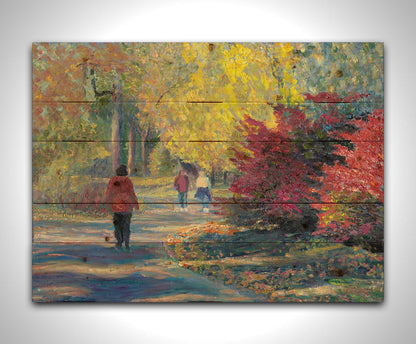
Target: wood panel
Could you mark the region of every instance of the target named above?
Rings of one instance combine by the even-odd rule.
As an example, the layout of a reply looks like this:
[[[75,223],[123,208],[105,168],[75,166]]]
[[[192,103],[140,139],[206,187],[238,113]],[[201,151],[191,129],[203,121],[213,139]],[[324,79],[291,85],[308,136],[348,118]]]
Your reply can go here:
[[[79,301],[118,302],[378,302],[383,300],[384,258],[384,116],[383,43],[202,43],[37,43],[33,45],[33,130],[32,134],[33,208],[32,251],[33,271],[33,298],[34,302]],[[131,218],[130,251],[116,250],[112,210],[105,197],[108,182],[121,162],[127,165],[140,208]],[[181,205],[173,183],[180,169],[187,173],[190,182],[186,207]],[[195,198],[197,174],[205,173],[211,182],[212,202]]]
[[[265,121],[270,126],[274,126],[277,119],[273,112],[278,103],[253,102],[249,103],[229,103],[225,102],[213,103],[179,101],[177,102],[162,103],[154,108],[159,113],[152,120],[155,127],[162,128],[171,126],[181,130],[180,138],[178,137],[171,139],[168,133],[160,136],[159,141],[247,141],[247,138],[230,125],[235,125],[244,119],[244,115],[249,115],[258,120]],[[111,125],[107,125],[114,111],[114,104],[110,102],[99,112],[95,103],[61,102],[35,101],[32,106],[34,111],[40,114],[33,117],[33,142],[69,142],[73,141],[90,142],[101,142],[113,141]],[[369,100],[364,99],[358,103],[354,102],[338,103],[324,101],[317,103],[306,101],[301,104],[292,105],[292,108],[303,112],[307,118],[317,118],[323,114],[335,114],[339,118],[346,121],[353,118],[363,118],[374,110],[383,108],[383,101],[370,98]],[[143,104],[148,102],[146,99],[141,102],[125,101],[127,104],[123,110],[122,124],[125,128],[124,133],[118,140],[123,142],[136,141],[151,141],[151,138],[140,135],[140,126],[147,121],[147,117],[141,114]],[[52,121],[61,121],[60,126],[53,129],[49,128]],[[136,134],[133,139],[129,134],[129,128],[134,124]],[[201,133],[197,128],[206,125],[206,131]],[[383,141],[383,136],[379,135],[375,138],[379,141]],[[91,119],[86,120],[88,112],[92,113]],[[173,112],[173,116],[166,115]],[[75,126],[78,130],[73,130]]]
[[[103,202],[108,180],[112,175],[111,169],[107,167],[112,142],[33,142],[33,163],[40,175],[33,186],[33,202],[38,203],[61,203],[66,204]],[[295,188],[300,179],[290,179],[284,175],[294,171],[301,176],[309,173],[308,179],[315,179],[316,188],[320,183],[325,182],[327,188],[332,189],[345,179],[342,174],[335,174],[332,180],[326,181],[318,174],[313,173],[309,168],[310,162],[314,160],[319,162],[332,161],[331,147],[346,145],[353,151],[357,150],[370,153],[371,147],[368,142],[312,142],[267,142],[266,149],[270,150],[277,148],[288,151],[301,147],[297,152],[297,158],[301,159],[302,164],[292,164],[289,160],[279,161],[273,164],[260,165],[256,168],[260,171],[265,168],[276,169],[283,179],[275,181],[286,189]],[[142,203],[178,203],[173,186],[175,175],[170,176],[148,177],[134,177],[135,190]],[[233,150],[242,146],[239,142],[175,142],[163,143],[166,148],[174,148],[188,153],[192,156],[204,155],[212,159],[221,159],[220,163],[234,156]],[[216,176],[220,189],[218,194],[213,196],[218,197],[218,202],[233,203],[239,198],[239,202],[261,202],[238,197],[228,189],[231,183],[238,187],[243,184],[237,172],[227,174],[226,185],[222,175]],[[383,166],[384,160],[382,156],[377,156],[361,162],[360,166],[348,168],[352,176],[361,169],[366,170],[376,178],[376,174],[379,168]],[[368,188],[374,179],[359,179],[357,174],[354,180],[350,180],[348,184],[353,186],[348,187],[344,192],[351,193]],[[189,171],[190,194],[195,193],[197,176]],[[95,159],[95,163],[91,167],[89,157],[98,152],[102,156]],[[319,201],[319,197],[306,197],[304,203],[315,203]],[[48,154],[49,160],[37,161],[37,154]],[[152,197],[153,192],[159,193],[164,192],[165,196],[158,199]],[[376,199],[370,201],[358,199],[354,202],[377,203]],[[383,142],[370,142],[374,145],[382,150]],[[51,160],[58,156],[57,165],[50,165]],[[277,197],[272,203],[279,203],[284,201]],[[155,174],[159,172],[156,165],[153,170]],[[151,159],[147,159],[149,164],[155,163]],[[174,174],[178,167],[175,164]],[[124,148],[129,145],[124,143]],[[160,166],[161,170],[166,166]]]

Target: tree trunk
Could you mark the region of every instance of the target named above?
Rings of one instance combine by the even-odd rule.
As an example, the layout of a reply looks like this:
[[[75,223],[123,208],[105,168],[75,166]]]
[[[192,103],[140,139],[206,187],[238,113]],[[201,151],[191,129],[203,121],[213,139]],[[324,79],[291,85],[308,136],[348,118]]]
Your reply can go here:
[[[145,176],[147,175],[147,171],[146,152],[146,140],[148,132],[148,130],[144,130],[143,133],[141,143],[141,154],[142,166],[142,170],[143,176]]]
[[[116,78],[113,83],[113,89],[111,90],[98,91],[96,85],[95,71],[94,68],[90,68],[91,84],[93,89],[95,97],[97,98],[108,95],[111,95],[113,100],[113,114],[111,126],[111,148],[110,146],[112,167],[114,173],[120,164],[121,160],[122,141],[121,143],[122,133],[122,107],[121,84],[120,79],[117,74]],[[87,77],[87,67],[85,67],[84,72],[84,84]],[[85,90],[85,84],[84,87]]]
[[[129,140],[128,161],[128,168],[130,175],[131,176],[132,176],[136,173],[135,169],[136,149],[136,129],[133,123],[130,127],[129,132]]]
[[[144,178],[147,174],[147,170],[146,151],[146,141],[150,130],[149,126],[145,125],[141,126],[137,123],[137,132],[139,133],[141,141],[141,154],[142,170],[142,174]]]
[[[210,172],[211,176],[210,175],[211,182],[211,186],[213,187],[215,183],[215,171],[214,166],[211,166],[211,174]]]
[[[112,150],[111,148],[112,154],[112,166],[114,173],[120,164],[121,160],[122,140],[121,141],[122,135],[122,98],[120,90],[118,85],[115,86],[113,101],[113,109],[112,128],[111,126],[112,132]]]
[[[223,179],[224,185],[228,185],[228,173],[229,172],[225,171],[223,173]]]

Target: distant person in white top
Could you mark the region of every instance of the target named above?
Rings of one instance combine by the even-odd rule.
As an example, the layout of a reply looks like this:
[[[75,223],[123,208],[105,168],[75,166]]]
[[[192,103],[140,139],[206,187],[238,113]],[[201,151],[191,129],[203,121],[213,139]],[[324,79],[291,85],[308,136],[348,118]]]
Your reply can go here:
[[[211,189],[211,184],[209,179],[205,174],[205,173],[201,171],[198,176],[197,180],[196,181],[196,186],[197,190],[195,196],[202,204],[202,210],[205,214],[209,212],[209,207],[208,202],[212,202]]]

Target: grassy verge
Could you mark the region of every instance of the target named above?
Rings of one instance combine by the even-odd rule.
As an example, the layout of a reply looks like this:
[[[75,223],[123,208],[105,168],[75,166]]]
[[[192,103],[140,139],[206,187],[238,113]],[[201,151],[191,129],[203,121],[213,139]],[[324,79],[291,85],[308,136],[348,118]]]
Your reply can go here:
[[[49,220],[58,221],[90,221],[101,220],[106,219],[110,217],[110,213],[101,210],[99,211],[89,210],[91,211],[76,210],[66,205],[57,204],[49,205],[36,204],[32,206],[32,221],[45,221]]]
[[[347,247],[341,244],[326,242],[305,236],[290,236],[275,232],[238,231],[225,224],[209,223],[204,225],[190,227],[168,238],[166,243],[170,256],[182,266],[211,278],[222,280],[226,284],[232,284],[239,288],[246,288],[263,295],[271,302],[379,302],[383,300],[383,255],[368,252],[359,247]]]

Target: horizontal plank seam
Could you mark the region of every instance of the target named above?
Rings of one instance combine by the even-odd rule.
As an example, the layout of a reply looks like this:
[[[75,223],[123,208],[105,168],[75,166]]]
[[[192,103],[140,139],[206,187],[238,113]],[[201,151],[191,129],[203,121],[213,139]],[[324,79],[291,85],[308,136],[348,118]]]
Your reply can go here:
[[[239,205],[269,205],[288,204],[299,205],[303,204],[316,205],[350,205],[366,204],[375,205],[385,205],[380,202],[253,202],[247,201],[231,202],[190,202],[188,201],[187,205],[200,205],[204,204],[217,205],[228,205],[232,204]],[[96,202],[32,202],[33,205],[73,205],[81,204],[98,205],[109,205],[116,204],[133,205],[137,203],[128,203]],[[138,202],[139,205],[179,205],[179,202]]]
[[[262,101],[240,101],[218,100],[203,100],[197,101],[185,100],[169,101],[145,100],[124,100],[123,103],[131,103],[136,104],[145,103],[168,104],[172,103],[195,104],[247,104],[275,106],[282,105],[289,105],[293,106],[296,105],[303,106],[307,105],[326,104],[370,104],[381,105],[385,102],[381,101],[326,101],[314,102],[292,103],[270,103]],[[94,104],[99,102],[95,100],[33,100],[32,98],[32,103],[39,104]]]
[[[282,243],[317,244],[328,243],[336,245],[343,244],[340,242],[326,240],[324,241],[322,240],[318,242],[314,241],[299,240],[295,241],[289,240],[277,240],[275,241],[253,241],[229,242],[207,241],[191,241],[179,242],[182,244],[208,243],[212,243],[224,245],[243,244],[271,244]],[[88,241],[89,242],[81,241],[68,241],[32,241],[32,244],[60,244],[64,245],[70,243],[74,243],[87,245],[93,243],[102,243],[102,240]],[[170,244],[166,241],[130,241],[130,244],[134,243],[139,244],[139,243],[146,244],[156,244],[165,243]],[[374,242],[380,242],[375,240],[363,240],[367,243]],[[135,231],[132,231],[133,236],[134,235]],[[111,242],[108,243],[111,245]]]
[[[146,140],[98,140],[76,139],[64,139],[62,140],[32,140],[33,143],[95,143],[130,142],[161,143],[227,143],[291,143],[384,143],[384,140],[362,140],[358,141],[344,140],[286,140],[278,141],[260,140],[256,141],[250,140],[162,140],[158,141]]]

